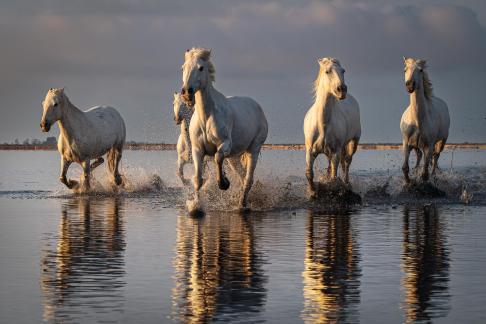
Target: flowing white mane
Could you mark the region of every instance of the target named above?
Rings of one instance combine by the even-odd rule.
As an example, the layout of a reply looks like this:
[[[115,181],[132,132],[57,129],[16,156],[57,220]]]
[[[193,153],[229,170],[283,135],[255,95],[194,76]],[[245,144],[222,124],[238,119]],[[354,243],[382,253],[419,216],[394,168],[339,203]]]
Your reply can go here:
[[[426,70],[427,66],[426,60],[409,58],[405,58],[405,66],[407,67],[415,65],[419,66],[422,69],[423,73],[423,84],[425,97],[428,99],[431,99],[433,95],[433,88],[432,83],[430,79]]]
[[[198,48],[194,47],[191,49],[186,50],[185,55],[185,61],[186,61],[193,58],[200,59],[206,62],[207,64],[208,71],[210,76],[210,80],[214,82],[215,80],[215,68],[213,64],[210,60],[211,52],[211,50],[203,48]]]
[[[326,58],[322,58],[318,59],[319,64],[320,68],[316,78],[314,82],[313,83],[313,91],[312,91],[314,99],[316,98],[317,93],[319,85],[319,83],[322,73],[327,69],[327,65],[332,64],[336,64],[341,67],[341,65],[338,59],[330,57],[324,57]]]

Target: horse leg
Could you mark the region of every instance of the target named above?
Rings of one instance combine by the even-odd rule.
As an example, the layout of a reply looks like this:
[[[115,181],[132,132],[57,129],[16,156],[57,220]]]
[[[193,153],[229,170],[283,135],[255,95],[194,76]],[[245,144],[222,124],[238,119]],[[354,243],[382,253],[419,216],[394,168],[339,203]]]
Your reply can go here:
[[[248,194],[252,186],[253,182],[254,172],[256,165],[258,157],[258,152],[253,152],[255,153],[247,153],[247,157],[246,155],[247,161],[246,166],[247,166],[245,179],[244,180],[244,187],[243,194],[239,203],[240,209],[244,209],[248,206],[247,205]]]
[[[444,148],[445,144],[445,141],[441,140],[442,141],[437,142],[434,147],[434,152],[432,158],[432,173],[434,176],[437,168],[438,170],[438,160],[440,156],[440,154]]]
[[[344,161],[341,162],[341,163],[343,167],[344,179],[345,183],[349,183],[349,173],[350,165],[352,161],[352,158],[357,149],[358,143],[357,139],[353,139],[346,145],[343,156],[344,156]]]
[[[93,163],[92,162],[90,167],[91,171],[92,171],[103,163],[104,163],[104,161],[103,157],[101,157],[97,158]]]
[[[238,156],[230,158],[227,159],[231,168],[233,171],[233,172],[237,174],[242,184],[244,183],[245,173],[245,169],[241,161],[242,158],[246,158],[245,154],[241,156]]]
[[[316,156],[312,151],[312,147],[308,147],[306,150],[306,177],[308,181],[308,188],[311,196],[313,199],[316,195],[315,187],[314,185],[313,178],[314,176],[313,167]]]
[[[408,142],[404,140],[403,143],[403,149],[404,159],[402,169],[406,183],[409,184],[410,184],[409,170],[409,158],[410,152],[412,148],[408,144]]]
[[[345,177],[346,173],[346,151],[344,148],[341,152],[341,156],[340,158],[341,162],[340,163],[343,176]]]
[[[431,149],[429,146],[425,146],[423,150],[424,150],[424,160],[423,171],[421,177],[421,178],[423,181],[427,181],[429,177],[429,172],[428,168],[431,161]]]
[[[416,158],[416,163],[414,169],[418,169],[422,158],[422,152],[419,148],[415,148]]]
[[[177,171],[177,175],[180,179],[183,184],[183,185],[187,185],[188,183],[187,179],[184,178],[184,166],[186,163],[186,161],[179,153],[177,163],[178,166]]]
[[[123,184],[123,180],[119,172],[119,166],[122,156],[122,145],[121,147],[115,148],[114,147],[115,161],[115,165],[113,175],[114,180],[115,184],[119,186]]]
[[[83,189],[84,191],[88,191],[90,188],[90,161],[88,158],[87,160],[82,162],[81,165],[83,169],[83,174],[82,178],[83,182]]]
[[[77,181],[73,180],[68,180],[66,174],[67,176],[67,173],[68,169],[72,162],[67,160],[63,158],[61,158],[61,168],[60,181],[70,189],[71,189],[77,185],[78,183]]]
[[[218,187],[222,190],[226,190],[229,188],[230,184],[229,180],[227,178],[224,173],[223,162],[224,162],[224,158],[229,154],[230,150],[230,145],[228,141],[225,141],[219,146],[217,151],[215,155],[215,162],[217,165],[217,177]]]
[[[203,175],[203,170],[204,152],[200,150],[196,149],[193,145],[192,151],[192,155],[194,167],[194,173],[193,182],[195,194],[195,201],[198,202],[199,200],[199,192],[201,187],[202,187],[203,182],[202,173]]]
[[[326,170],[326,178],[329,179],[330,179],[331,175],[331,159],[329,155],[327,154],[325,154],[326,157],[328,161],[328,166]]]
[[[335,180],[337,177],[338,173],[338,169],[340,161],[341,151],[339,148],[336,152],[331,153],[331,180]]]

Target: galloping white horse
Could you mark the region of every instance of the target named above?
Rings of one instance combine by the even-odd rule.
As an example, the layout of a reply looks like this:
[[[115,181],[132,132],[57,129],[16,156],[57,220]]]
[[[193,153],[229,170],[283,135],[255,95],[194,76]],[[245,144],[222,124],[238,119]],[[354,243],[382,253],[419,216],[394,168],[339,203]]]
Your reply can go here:
[[[245,156],[246,175],[244,181],[243,193],[239,202],[239,208],[244,209],[247,205],[248,194],[253,182],[253,175],[262,145],[266,139],[268,131],[268,126],[266,118],[262,109],[253,99],[246,97],[226,97],[215,89],[212,84],[215,79],[215,71],[214,66],[210,60],[210,51],[203,48],[193,48],[185,52],[185,61],[182,67],[182,80],[183,84],[181,92],[183,99],[190,107],[194,106],[195,111],[190,124],[190,137],[195,170],[194,182],[195,194],[195,200],[199,201],[199,191],[202,185],[202,164],[205,155],[214,156],[217,167],[217,178],[219,189],[226,190],[231,186],[223,171],[223,162],[225,158]]]
[[[182,99],[179,93],[175,92],[174,95],[173,107],[174,113],[174,119],[177,125],[181,124],[181,132],[178,139],[177,144],[177,150],[178,158],[177,163],[178,167],[177,170],[177,174],[181,180],[183,184],[187,184],[188,180],[184,178],[184,165],[187,163],[192,163],[192,154],[191,143],[189,133],[189,127],[190,123],[194,110],[186,105]]]
[[[424,160],[423,171],[421,177],[424,182],[429,178],[428,168],[432,158],[432,173],[434,174],[437,167],[437,162],[447,140],[449,131],[450,121],[449,113],[447,105],[443,100],[433,96],[431,82],[426,71],[426,61],[418,59],[408,58],[404,58],[405,72],[405,85],[407,90],[410,94],[410,104],[402,115],[400,126],[402,134],[403,142],[404,161],[402,169],[407,184],[410,183],[409,172],[409,155],[412,148],[416,150],[417,154],[417,165],[421,156],[420,149],[424,154]]]
[[[118,170],[126,135],[125,123],[116,109],[106,106],[100,106],[94,107],[84,112],[75,107],[64,93],[64,88],[52,89],[48,91],[43,104],[43,114],[40,126],[44,132],[48,132],[53,124],[58,121],[60,132],[58,143],[58,150],[61,155],[61,170],[60,181],[71,189],[78,187],[78,182],[74,180],[68,180],[66,176],[69,167],[72,162],[79,163],[83,169],[83,190],[89,190],[90,186],[89,179],[90,171],[104,162],[103,155],[107,153],[109,171],[111,172],[116,185],[121,185],[123,181]],[[90,164],[93,159],[97,160]]]
[[[307,112],[304,121],[304,131],[306,151],[306,175],[310,193],[313,198],[316,194],[313,179],[313,165],[318,154],[323,153],[327,156],[329,163],[328,173],[333,180],[337,178],[339,162],[341,164],[345,179],[345,183],[349,181],[349,169],[353,155],[356,151],[361,134],[361,130],[359,106],[357,102],[351,95],[347,94],[347,87],[344,81],[344,70],[337,59],[331,58],[322,58],[317,61],[320,67],[319,73],[314,83],[315,103]]]

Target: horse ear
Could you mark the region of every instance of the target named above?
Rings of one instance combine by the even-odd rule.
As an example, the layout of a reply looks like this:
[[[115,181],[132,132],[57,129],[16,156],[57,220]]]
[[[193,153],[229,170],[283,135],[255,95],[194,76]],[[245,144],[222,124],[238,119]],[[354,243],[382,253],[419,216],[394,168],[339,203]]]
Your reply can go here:
[[[187,49],[184,54],[184,58],[187,62],[188,58],[190,58],[190,49]]]
[[[178,97],[178,93],[176,90],[173,95],[174,95],[174,99],[176,99]]]
[[[404,56],[403,57],[403,61],[405,65],[407,61],[407,58]]]

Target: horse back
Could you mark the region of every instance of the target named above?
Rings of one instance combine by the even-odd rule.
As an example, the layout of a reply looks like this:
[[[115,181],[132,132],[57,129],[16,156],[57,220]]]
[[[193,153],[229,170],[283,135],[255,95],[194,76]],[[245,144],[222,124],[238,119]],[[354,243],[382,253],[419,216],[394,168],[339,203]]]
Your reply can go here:
[[[261,146],[266,139],[268,131],[268,125],[266,117],[260,105],[254,100],[248,97],[228,97],[229,111],[228,117],[233,119],[232,138],[233,145],[237,151],[239,146],[243,149],[248,148],[250,144],[254,143]]]
[[[108,106],[97,106],[85,111],[85,115],[90,122],[93,129],[92,130],[95,134],[107,137],[113,139],[113,141],[119,141],[124,142],[126,135],[126,129],[125,124],[123,119],[119,113],[115,108]]]

